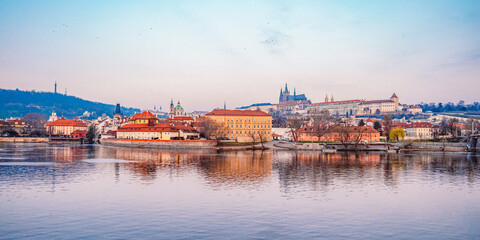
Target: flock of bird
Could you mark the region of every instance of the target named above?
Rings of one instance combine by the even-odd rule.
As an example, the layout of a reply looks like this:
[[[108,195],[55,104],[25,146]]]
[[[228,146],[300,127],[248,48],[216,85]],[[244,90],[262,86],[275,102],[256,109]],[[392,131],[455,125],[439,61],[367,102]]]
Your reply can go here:
[[[262,41],[258,42],[261,44],[271,46],[278,45],[279,43],[280,42],[276,39],[273,39],[272,38]],[[67,28],[70,26],[66,24],[62,24],[63,27]],[[99,40],[99,36],[96,36],[95,39],[98,40]],[[138,32],[138,36],[140,36],[143,34],[139,33]],[[153,30],[153,28],[151,27],[148,29]],[[55,30],[52,30],[53,33],[55,33]],[[270,24],[269,22],[266,24]],[[243,49],[246,50],[246,48]]]

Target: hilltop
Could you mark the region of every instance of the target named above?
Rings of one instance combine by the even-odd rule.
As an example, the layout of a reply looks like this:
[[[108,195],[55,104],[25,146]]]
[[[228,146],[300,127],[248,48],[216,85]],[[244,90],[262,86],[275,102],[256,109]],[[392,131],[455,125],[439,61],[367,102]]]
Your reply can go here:
[[[76,116],[81,116],[86,111],[95,113],[95,115],[91,117],[100,116],[104,113],[110,116],[116,107],[113,105],[85,100],[77,97],[49,92],[42,92],[15,90],[0,89],[0,118],[17,117],[22,117],[31,112],[49,115],[54,111],[59,115],[62,115],[68,118],[72,118]],[[121,108],[125,115],[130,115],[136,112],[140,112],[140,109],[132,108]]]

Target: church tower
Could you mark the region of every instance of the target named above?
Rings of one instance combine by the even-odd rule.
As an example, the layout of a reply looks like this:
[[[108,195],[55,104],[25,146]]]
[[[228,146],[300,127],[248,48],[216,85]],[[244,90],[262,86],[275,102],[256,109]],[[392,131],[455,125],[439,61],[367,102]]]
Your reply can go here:
[[[328,93],[327,95],[326,93],[325,102],[329,102]]]
[[[332,94],[330,102],[334,102],[334,99],[333,94]]]
[[[399,99],[398,97],[394,92],[390,99],[394,102],[394,107],[396,111],[399,107]]]
[[[184,116],[184,110],[182,106],[180,105],[180,101],[178,101],[177,105],[174,109],[174,116]]]
[[[169,115],[172,119],[174,115],[174,106],[173,99],[171,99],[170,107],[170,111]]]

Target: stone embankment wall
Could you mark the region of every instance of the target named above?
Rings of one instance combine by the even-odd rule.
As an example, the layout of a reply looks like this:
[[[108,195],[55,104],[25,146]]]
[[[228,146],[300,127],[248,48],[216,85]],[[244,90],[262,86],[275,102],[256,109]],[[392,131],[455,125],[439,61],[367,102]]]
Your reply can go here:
[[[395,143],[396,148],[397,147],[414,150],[421,150],[440,151],[466,151],[467,147],[467,143],[452,143],[430,142],[420,142],[406,143],[402,142],[404,143]]]
[[[0,137],[0,143],[44,143],[48,142],[48,138],[38,137]]]
[[[172,148],[178,149],[199,148],[212,148],[216,146],[216,141],[200,140],[147,140],[125,139],[103,139],[101,144],[113,146],[132,147],[155,148],[171,149]]]

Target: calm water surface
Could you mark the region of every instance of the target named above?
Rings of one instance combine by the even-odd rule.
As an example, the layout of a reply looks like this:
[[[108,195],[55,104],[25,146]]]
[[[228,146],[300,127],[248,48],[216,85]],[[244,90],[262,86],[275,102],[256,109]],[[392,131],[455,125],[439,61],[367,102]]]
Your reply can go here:
[[[34,238],[49,239],[91,238],[138,239],[197,239],[201,238],[220,239],[420,239],[480,239],[480,155],[464,153],[339,154],[321,154],[314,152],[268,151],[260,152],[172,151],[107,147],[101,146],[26,144],[4,145],[0,146],[0,239]]]

